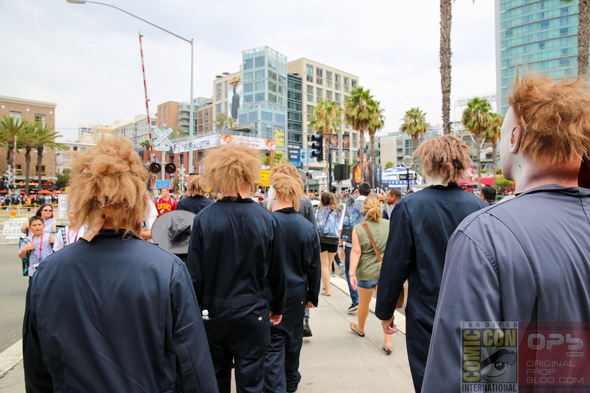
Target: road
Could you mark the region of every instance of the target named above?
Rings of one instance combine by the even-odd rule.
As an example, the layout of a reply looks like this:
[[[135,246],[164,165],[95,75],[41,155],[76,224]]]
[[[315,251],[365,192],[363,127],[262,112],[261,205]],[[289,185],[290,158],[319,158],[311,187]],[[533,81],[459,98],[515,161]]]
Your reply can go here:
[[[0,325],[0,353],[21,339],[22,325],[25,303],[25,298],[28,285],[28,277],[22,277],[21,262],[18,256],[18,245],[14,244],[4,245],[4,237],[0,235]]]

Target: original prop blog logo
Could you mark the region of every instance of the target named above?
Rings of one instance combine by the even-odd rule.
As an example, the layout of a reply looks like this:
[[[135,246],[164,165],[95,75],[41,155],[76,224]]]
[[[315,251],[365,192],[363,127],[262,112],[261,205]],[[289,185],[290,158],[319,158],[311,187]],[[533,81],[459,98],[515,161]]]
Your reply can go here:
[[[481,321],[479,322],[461,322],[462,348],[462,392],[518,392],[518,322],[501,322]]]

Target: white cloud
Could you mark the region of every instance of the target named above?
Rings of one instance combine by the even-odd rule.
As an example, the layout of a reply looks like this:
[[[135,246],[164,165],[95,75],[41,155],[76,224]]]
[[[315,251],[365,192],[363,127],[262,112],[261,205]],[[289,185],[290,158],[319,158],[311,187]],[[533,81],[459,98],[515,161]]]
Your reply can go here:
[[[235,72],[240,68],[242,50],[267,45],[287,56],[289,60],[306,57],[358,75],[362,86],[369,88],[385,109],[386,129],[397,130],[404,111],[417,105],[427,113],[427,120],[433,124],[441,123],[441,102],[439,64],[439,2],[432,0],[397,1],[371,0],[363,3],[337,0],[312,1],[228,0],[212,2],[201,0],[134,1],[130,0],[111,0],[111,4],[146,19],[188,39],[194,38],[194,96],[211,96],[214,76],[224,71]],[[189,44],[116,10],[94,4],[74,5],[62,0],[6,0],[0,3],[0,44],[6,57],[0,64],[0,95],[56,102],[56,128],[69,136],[79,124],[99,123],[106,124],[146,112],[139,50],[138,31],[142,31],[150,110],[167,101],[189,101],[190,48]],[[461,0],[453,2],[452,59],[452,100],[495,93],[494,2]]]

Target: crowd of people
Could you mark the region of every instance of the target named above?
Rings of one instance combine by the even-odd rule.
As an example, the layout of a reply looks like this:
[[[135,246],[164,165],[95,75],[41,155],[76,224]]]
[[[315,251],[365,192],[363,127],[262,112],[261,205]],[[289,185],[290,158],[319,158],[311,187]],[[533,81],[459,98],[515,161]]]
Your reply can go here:
[[[257,152],[234,144],[212,149],[205,157],[204,174],[189,176],[187,195],[177,201],[165,187],[156,200],[144,190],[148,174],[129,141],[116,138],[101,140],[98,145],[74,158],[69,202],[70,225],[56,235],[50,205],[45,205],[23,228],[30,241],[22,246],[18,257],[30,257],[30,277],[23,333],[24,368],[28,391],[166,391],[230,392],[232,370],[238,392],[296,392],[302,378],[298,366],[304,336],[311,336],[310,312],[323,297],[331,296],[330,277],[341,261],[351,300],[348,312],[358,314],[348,327],[357,339],[365,337],[370,301],[376,294],[375,314],[383,329],[383,353],[393,353],[392,334],[396,333],[394,310],[405,306],[407,353],[415,392],[487,391],[494,384],[525,384],[532,390],[546,388],[547,382],[516,381],[516,370],[525,366],[524,360],[517,362],[518,345],[465,363],[465,341],[477,336],[469,324],[489,323],[497,327],[493,342],[497,348],[507,322],[522,324],[524,337],[565,330],[573,335],[590,321],[590,85],[585,80],[555,83],[541,76],[526,76],[517,80],[500,138],[503,175],[516,181],[516,197],[507,203],[495,203],[495,189],[484,187],[479,197],[458,187],[471,165],[471,149],[454,135],[426,139],[414,152],[428,187],[402,197],[398,189],[388,189],[383,207],[366,182],[361,182],[353,194],[339,200],[333,193],[323,192],[316,212],[304,190],[300,176],[291,164],[273,165],[269,190],[264,195],[258,191],[260,158]],[[558,349],[537,348],[536,359],[559,359]],[[474,381],[473,364],[481,365]],[[581,376],[574,366],[569,376]],[[518,353],[518,359],[528,359],[526,352]]]

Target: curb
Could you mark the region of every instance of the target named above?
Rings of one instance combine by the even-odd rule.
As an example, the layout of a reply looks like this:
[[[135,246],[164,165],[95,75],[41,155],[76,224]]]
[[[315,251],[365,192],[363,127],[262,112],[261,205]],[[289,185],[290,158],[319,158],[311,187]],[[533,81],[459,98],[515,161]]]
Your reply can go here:
[[[396,330],[406,336],[406,316],[396,310],[394,314],[395,322],[395,326]],[[348,285],[345,279],[338,276],[331,276],[330,283],[343,292],[350,296]],[[372,297],[369,307],[370,310],[374,315],[375,311],[376,299]]]
[[[22,361],[23,357],[22,352],[22,340],[19,340],[9,348],[0,353],[0,378],[4,377],[6,374]]]

